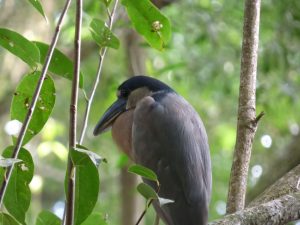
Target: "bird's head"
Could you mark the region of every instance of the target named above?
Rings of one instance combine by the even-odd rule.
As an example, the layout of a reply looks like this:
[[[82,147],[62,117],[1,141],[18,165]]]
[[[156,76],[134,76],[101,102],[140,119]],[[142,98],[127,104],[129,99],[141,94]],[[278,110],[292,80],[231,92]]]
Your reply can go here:
[[[94,130],[94,135],[98,135],[109,129],[113,125],[117,118],[127,113],[124,112],[132,111],[140,100],[147,96],[151,96],[152,95],[160,92],[164,93],[173,91],[169,86],[158,80],[150,77],[144,76],[135,76],[123,82],[118,88],[117,91],[117,99],[106,111],[100,119]]]

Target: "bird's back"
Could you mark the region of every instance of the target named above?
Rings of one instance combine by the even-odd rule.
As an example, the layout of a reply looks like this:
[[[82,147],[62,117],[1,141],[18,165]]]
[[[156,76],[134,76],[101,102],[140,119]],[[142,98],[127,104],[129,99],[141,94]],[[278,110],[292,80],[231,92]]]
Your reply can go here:
[[[204,126],[199,116],[190,104],[174,92],[161,92],[145,98],[139,102],[134,112],[133,127],[132,131],[133,137],[132,141],[134,150],[134,157],[137,162],[153,170],[157,173],[160,184],[159,196],[165,198],[174,200],[176,202],[165,205],[161,209],[156,202],[155,207],[158,213],[165,221],[169,225],[204,225],[207,223],[208,205],[210,200],[211,188],[211,171],[209,149],[207,138]],[[147,181],[151,185],[155,188],[155,184]]]

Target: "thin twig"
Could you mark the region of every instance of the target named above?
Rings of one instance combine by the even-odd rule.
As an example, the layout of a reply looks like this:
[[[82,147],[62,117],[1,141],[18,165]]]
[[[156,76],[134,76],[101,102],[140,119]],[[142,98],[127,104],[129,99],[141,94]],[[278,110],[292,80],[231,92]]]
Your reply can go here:
[[[265,114],[263,111],[255,118],[254,122],[256,123],[256,126],[257,124],[260,120]]]
[[[76,0],[76,19],[75,30],[74,47],[75,51],[74,58],[74,73],[72,83],[71,101],[70,105],[69,138],[69,149],[68,162],[67,173],[68,181],[65,211],[65,221],[62,222],[67,225],[74,225],[74,215],[75,193],[76,171],[70,156],[71,152],[76,146],[77,134],[76,129],[77,131],[77,115],[78,93],[79,88],[80,68],[81,44],[81,38],[82,16],[82,0]]]
[[[25,119],[23,123],[12,154],[11,158],[17,159],[20,150],[27,130],[30,122],[40,94],[41,89],[47,73],[52,57],[53,53],[59,37],[63,21],[70,5],[71,1],[72,0],[66,0],[64,7],[60,16],[50,45],[47,54],[42,70],[41,75],[38,82],[29,108]],[[5,175],[5,179],[3,181],[1,185],[0,192],[0,208],[2,205],[7,186],[13,170],[13,164],[12,166],[7,168]]]
[[[85,112],[84,116],[84,120],[81,132],[80,141],[79,139],[79,144],[82,144],[86,131],[89,117],[91,106],[93,102],[94,96],[97,88],[100,81],[102,69],[104,58],[106,54],[107,50],[107,47],[105,47],[100,49],[100,53],[99,60],[96,77],[93,85],[92,90],[89,97],[85,99],[87,100]],[[118,3],[118,0],[116,0],[113,7],[113,11],[112,9],[111,13],[107,7],[108,21],[108,27],[111,31],[112,28],[114,17]]]
[[[253,118],[256,118],[255,105],[256,78],[257,66],[257,52],[258,48],[259,26],[260,10],[261,0],[245,0],[244,19],[243,42],[242,50],[239,95],[238,117],[236,141],[230,180],[227,203],[227,213],[233,213],[240,210],[243,210],[245,203],[245,198],[250,157],[251,155],[252,144],[257,126],[257,123],[253,123]],[[262,114],[257,119],[261,118]]]
[[[152,203],[153,201],[153,199],[151,199],[142,213],[138,219],[135,225],[139,225],[139,224],[145,215],[148,209]]]

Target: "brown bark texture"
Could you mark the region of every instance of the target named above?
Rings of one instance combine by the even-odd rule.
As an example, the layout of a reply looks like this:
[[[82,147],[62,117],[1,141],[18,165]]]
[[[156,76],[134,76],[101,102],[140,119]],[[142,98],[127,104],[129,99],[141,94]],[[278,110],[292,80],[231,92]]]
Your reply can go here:
[[[227,203],[227,213],[232,213],[243,209],[245,204],[245,196],[247,184],[247,179],[249,164],[251,153],[252,144],[257,126],[258,119],[256,118],[255,101],[256,81],[257,59],[259,28],[260,6],[260,0],[246,0],[244,12],[244,22],[243,39],[241,63],[239,99],[238,113],[237,134],[230,179],[229,189]]]
[[[295,193],[300,191],[300,164],[287,173],[272,185],[268,188],[249,204],[248,207],[250,207],[263,203],[273,200],[280,197],[281,196]]]
[[[279,198],[269,202],[250,208],[249,208],[226,216],[222,219],[208,224],[210,225],[268,225],[282,225],[288,222],[297,220],[300,216],[300,191],[291,195],[285,195]]]
[[[247,202],[250,202],[263,192],[271,185],[275,182],[281,177],[285,175],[286,173],[300,164],[300,132],[298,135],[294,136],[289,144],[277,150],[275,154],[273,153],[268,156],[264,162],[264,172],[255,187],[250,190],[247,194]],[[298,173],[300,177],[300,170]]]

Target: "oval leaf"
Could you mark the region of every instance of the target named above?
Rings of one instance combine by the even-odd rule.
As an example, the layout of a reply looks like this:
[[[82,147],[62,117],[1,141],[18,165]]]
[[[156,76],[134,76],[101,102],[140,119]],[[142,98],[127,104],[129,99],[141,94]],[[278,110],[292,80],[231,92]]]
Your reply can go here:
[[[18,33],[4,28],[0,28],[0,45],[22,60],[26,63],[32,68],[36,67],[40,57],[39,49],[30,41]]]
[[[71,80],[73,79],[73,62],[63,53],[59,50],[55,48],[49,67],[49,72],[53,73],[54,74],[65,78]],[[40,52],[40,58],[39,62],[42,66],[44,64],[47,54],[49,47],[49,45],[41,42],[32,42],[36,45]],[[83,86],[83,75],[84,74],[80,73],[80,78],[79,85],[81,89]]]
[[[168,18],[163,15],[149,0],[138,0],[140,1],[132,0],[123,0],[122,3],[126,8],[129,17],[136,31],[142,35],[152,47],[161,50],[166,46],[169,41],[171,37],[171,27]]]
[[[59,225],[61,224],[61,220],[55,215],[51,212],[47,211],[43,211],[41,212],[40,212],[38,216],[36,221],[36,225]]]
[[[97,213],[91,215],[81,224],[84,225],[107,225],[107,222],[106,221],[101,214]]]
[[[30,123],[25,136],[22,144],[25,144],[34,136],[41,130],[47,121],[51,113],[54,106],[55,100],[55,90],[54,83],[51,77],[47,76],[45,80],[35,109]],[[23,123],[27,113],[33,96],[34,90],[37,84],[38,80],[40,76],[40,72],[35,72],[25,76],[20,83],[17,88],[14,94],[11,107],[11,119],[13,120],[15,119]]]
[[[157,176],[154,171],[153,171],[150,169],[140,165],[133,165],[129,167],[128,172],[130,172],[141,176],[149,180],[155,181],[158,182]]]
[[[100,47],[110,47],[118,50],[120,43],[118,39],[105,24],[102,20],[97,19],[93,19],[91,23],[90,24],[90,31],[94,40]]]
[[[75,150],[86,154],[88,155],[96,167],[98,167],[99,166],[101,162],[107,163],[107,162],[106,158],[104,158],[98,155],[97,153],[90,151],[85,147],[81,145],[76,145],[76,146]]]
[[[5,213],[0,213],[0,225],[19,225],[19,223],[13,218],[9,215]]]
[[[15,165],[11,176],[7,188],[4,199],[4,204],[8,212],[17,220],[21,223],[25,225],[25,214],[29,207],[31,199],[31,194],[29,184],[33,176],[34,166],[32,158],[30,153],[25,149],[21,147],[19,154],[18,159],[22,160],[22,162]],[[10,146],[5,149],[3,153],[3,157],[11,157],[13,150],[14,146]],[[3,181],[5,170],[2,168],[0,168],[1,182]]]
[[[45,19],[47,22],[47,18],[45,14],[42,6],[39,0],[29,0],[29,3],[42,15]]]
[[[154,189],[152,187],[145,183],[140,183],[137,187],[138,192],[147,200],[154,199],[158,199],[158,196]]]
[[[81,224],[92,212],[97,201],[99,189],[99,176],[97,168],[92,161],[89,156],[85,153],[73,150],[71,152],[71,158],[74,165],[76,169],[75,186],[75,195],[74,220],[74,224],[77,225]]]

